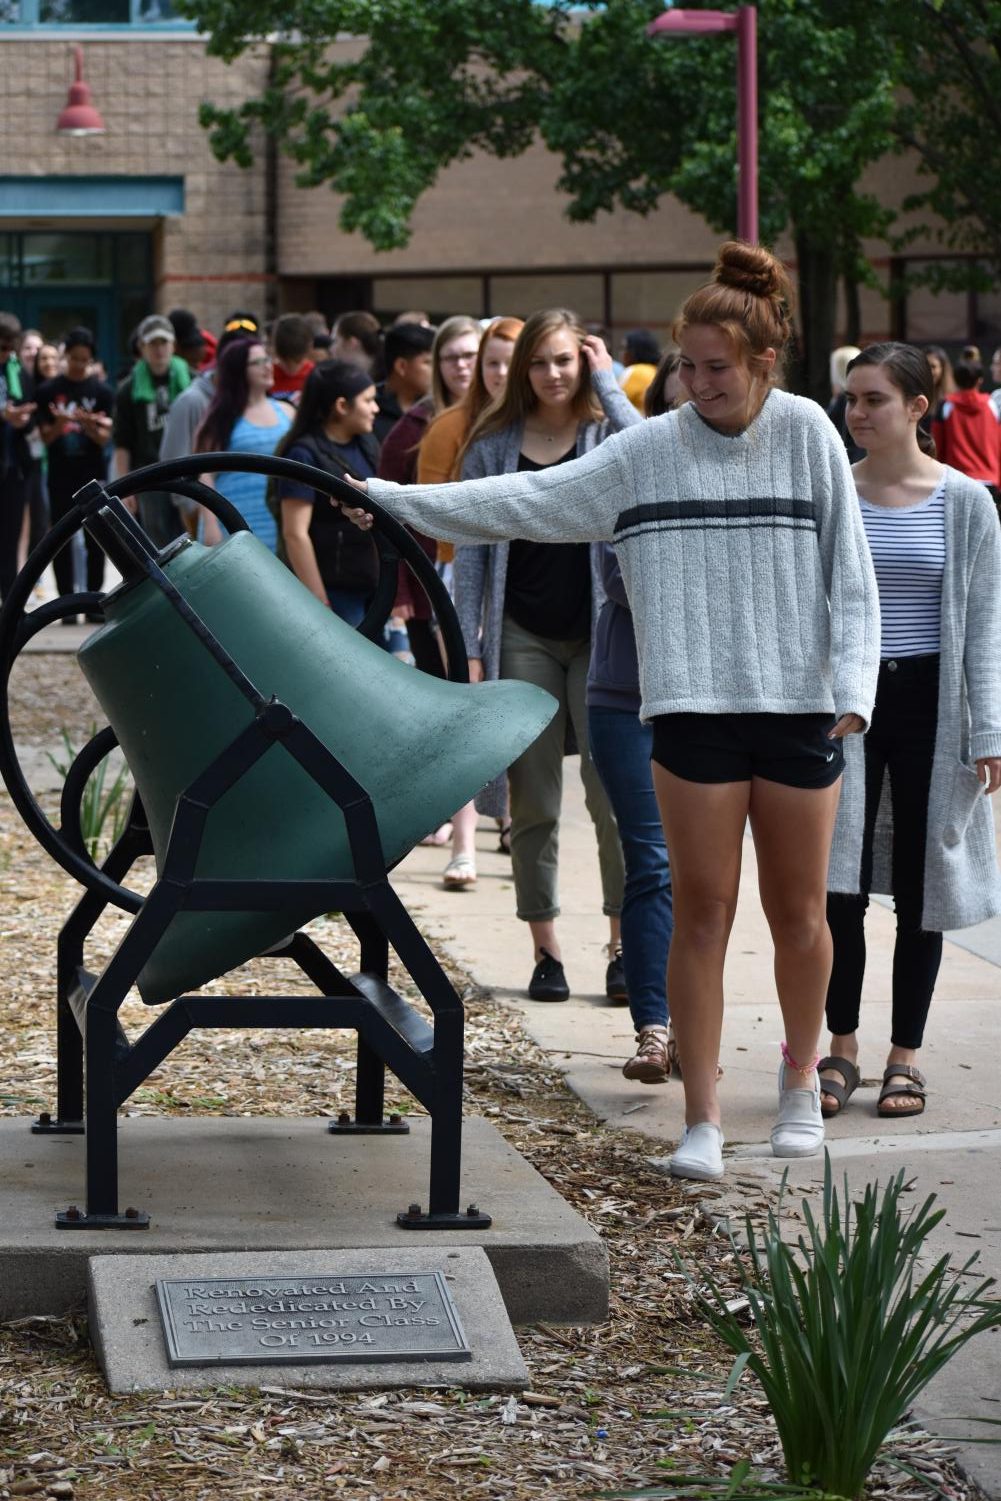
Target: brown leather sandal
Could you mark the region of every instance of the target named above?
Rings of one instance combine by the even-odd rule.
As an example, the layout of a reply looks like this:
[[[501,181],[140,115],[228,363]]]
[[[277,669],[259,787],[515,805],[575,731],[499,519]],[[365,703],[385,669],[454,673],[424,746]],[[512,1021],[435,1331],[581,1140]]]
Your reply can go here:
[[[817,1065],[821,1095],[828,1095],[836,1102],[833,1108],[826,1106],[821,1098],[821,1113],[826,1118],[831,1118],[841,1113],[861,1082],[861,1075],[858,1067],[849,1060],[832,1054],[820,1060]],[[842,1076],[843,1084],[823,1077],[824,1070],[834,1070]]]
[[[919,1070],[911,1066],[902,1064],[891,1064],[884,1070],[883,1085],[878,1098],[877,1107],[877,1115],[887,1119],[899,1117],[917,1116],[924,1112],[926,1095],[926,1078]],[[912,1097],[920,1100],[918,1105],[900,1109],[892,1107],[884,1108],[885,1102],[898,1097]],[[888,1081],[894,1078],[905,1079],[911,1082],[892,1084]]]

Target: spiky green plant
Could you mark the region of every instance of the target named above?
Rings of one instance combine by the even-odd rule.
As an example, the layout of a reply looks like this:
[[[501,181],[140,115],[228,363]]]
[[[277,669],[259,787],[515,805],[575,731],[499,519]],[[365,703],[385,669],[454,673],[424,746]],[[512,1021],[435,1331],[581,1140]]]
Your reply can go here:
[[[109,782],[110,757],[105,757],[95,768],[87,782],[80,804],[80,827],[85,846],[95,863],[103,851],[116,843],[127,823],[134,788],[128,767],[123,764]],[[61,759],[51,752],[46,753],[51,764],[62,777],[66,776],[78,753],[67,730],[63,727],[61,734],[65,754]],[[97,732],[97,725],[92,723],[88,735],[88,742]]]
[[[946,1254],[924,1269],[928,1239],[945,1214],[930,1194],[916,1211],[901,1207],[906,1178],[902,1169],[881,1189],[878,1183],[867,1184],[860,1200],[852,1202],[846,1177],[842,1202],[834,1186],[829,1155],[825,1162],[822,1214],[818,1222],[807,1199],[801,1204],[805,1229],[792,1244],[782,1238],[779,1213],[770,1211],[762,1233],[746,1218],[748,1261],[740,1273],[749,1308],[750,1328],[727,1308],[727,1297],[709,1277],[692,1278],[703,1311],[721,1339],[736,1355],[727,1389],[731,1393],[746,1367],[761,1383],[776,1423],[791,1484],[855,1501],[883,1443],[928,1382],[972,1337],[1001,1325],[1001,1301],[986,1296],[995,1280],[987,1277],[967,1291],[962,1284],[977,1259],[976,1254],[957,1269]]]

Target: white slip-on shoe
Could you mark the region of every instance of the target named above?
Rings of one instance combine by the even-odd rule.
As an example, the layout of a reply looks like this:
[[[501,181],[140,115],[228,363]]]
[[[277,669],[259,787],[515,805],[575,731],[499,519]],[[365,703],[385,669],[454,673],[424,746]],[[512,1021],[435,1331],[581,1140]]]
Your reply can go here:
[[[713,1122],[704,1122],[691,1126],[685,1126],[677,1151],[669,1158],[669,1168],[672,1176],[705,1181],[714,1181],[722,1178],[724,1173],[722,1151],[724,1140],[721,1128]]]
[[[784,1061],[780,1064],[778,1079],[779,1087],[779,1114],[771,1132],[771,1145],[774,1156],[785,1158],[811,1157],[821,1151],[825,1140],[824,1123],[820,1106],[820,1076],[814,1071],[814,1089],[785,1089],[784,1082],[786,1065]]]

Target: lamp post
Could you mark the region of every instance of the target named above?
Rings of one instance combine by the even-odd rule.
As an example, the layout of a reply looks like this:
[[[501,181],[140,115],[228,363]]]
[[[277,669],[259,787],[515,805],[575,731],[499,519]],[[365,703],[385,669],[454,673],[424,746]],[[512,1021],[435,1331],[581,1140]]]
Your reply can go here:
[[[648,25],[647,34],[699,35],[712,33],[735,32],[737,37],[737,108],[738,178],[738,214],[737,233],[740,238],[753,243],[758,240],[758,159],[756,6],[743,6],[732,12],[671,8]]]

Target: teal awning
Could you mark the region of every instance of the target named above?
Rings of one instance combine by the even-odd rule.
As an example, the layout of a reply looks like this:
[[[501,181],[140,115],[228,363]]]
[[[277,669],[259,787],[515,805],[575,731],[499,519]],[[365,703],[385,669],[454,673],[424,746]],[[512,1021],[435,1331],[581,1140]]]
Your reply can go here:
[[[171,176],[143,177],[115,176],[18,176],[0,175],[0,218],[55,218],[80,217],[95,218],[152,217],[184,214],[184,178]]]

